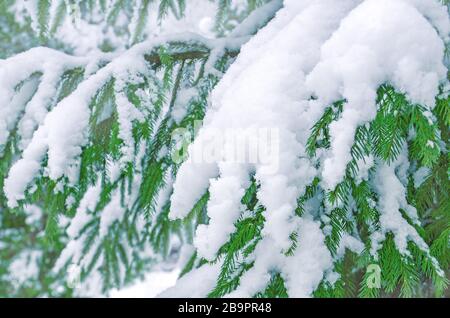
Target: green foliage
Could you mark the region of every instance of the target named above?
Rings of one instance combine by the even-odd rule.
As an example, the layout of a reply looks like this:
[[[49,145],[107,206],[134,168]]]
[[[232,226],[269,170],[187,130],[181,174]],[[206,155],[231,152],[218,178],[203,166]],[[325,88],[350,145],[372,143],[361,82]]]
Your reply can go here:
[[[174,43],[156,49],[148,59],[148,69],[137,75],[120,90],[117,78],[112,78],[100,87],[90,103],[91,114],[89,122],[89,143],[83,148],[80,158],[79,178],[76,184],[71,184],[64,178],[55,182],[42,174],[33,181],[34,185],[28,189],[25,200],[21,201],[19,208],[9,209],[5,204],[7,200],[1,191],[0,208],[4,217],[0,219],[2,229],[24,230],[25,225],[11,220],[24,220],[23,210],[26,205],[35,204],[45,213],[37,234],[41,238],[38,242],[23,235],[23,244],[8,244],[6,262],[2,262],[0,279],[7,279],[8,267],[28,245],[33,249],[49,251],[50,255],[42,258],[46,263],[42,271],[51,281],[45,285],[37,285],[33,291],[7,290],[10,295],[34,295],[31,293],[54,295],[71,295],[72,291],[67,285],[61,294],[51,294],[49,283],[64,283],[66,270],[73,261],[81,266],[81,282],[88,281],[96,273],[100,273],[103,292],[132,281],[143,274],[159,258],[170,261],[171,253],[180,248],[174,244],[173,237],[178,236],[181,242],[191,242],[197,224],[205,222],[204,210],[207,200],[207,195],[198,203],[185,221],[172,221],[168,219],[169,206],[160,207],[157,203],[159,193],[164,190],[178,167],[171,157],[174,147],[171,135],[174,130],[181,127],[192,130],[195,123],[203,118],[209,94],[218,81],[218,76],[228,65],[229,56],[219,57],[212,74],[204,68],[210,51],[195,44]],[[52,269],[67,243],[65,232],[66,225],[61,225],[61,219],[77,217],[77,211],[86,193],[97,184],[102,185],[97,204],[88,211],[89,218],[75,237],[69,238],[80,242],[83,246],[79,260],[71,261],[70,256],[59,271],[53,274]],[[144,119],[132,121],[132,132],[135,162],[123,162],[117,175],[112,179],[110,171],[122,161],[125,142],[121,136],[120,115],[117,108],[117,94],[123,94],[129,103],[143,114]],[[57,89],[58,95],[54,97],[49,109],[73,92],[84,79],[84,69],[76,68],[66,71],[61,78]],[[12,164],[20,153],[18,146],[20,139],[13,133],[3,153],[0,163],[0,186],[2,186]],[[188,89],[195,93],[186,102],[187,114],[178,123],[172,119],[172,111],[175,106],[179,91]],[[101,237],[101,218],[106,208],[116,204],[115,198],[119,198],[118,208],[123,209],[123,216],[112,223]],[[201,55],[188,55],[191,49],[203,50]],[[134,194],[137,199],[128,202]],[[7,243],[9,236],[1,240]]]
[[[2,229],[0,236],[0,243],[8,248],[0,248],[0,257],[2,261],[0,267],[0,294],[11,297],[17,295],[28,297],[47,296],[52,297],[71,296],[73,292],[69,289],[56,290],[53,285],[57,283],[59,278],[51,271],[52,267],[64,245],[61,236],[62,231],[58,225],[59,214],[65,210],[63,194],[55,191],[56,183],[45,177],[36,182],[35,191],[28,195],[29,202],[38,202],[42,210],[47,212],[40,219],[31,223],[27,222],[27,208],[23,205],[15,209],[9,209],[6,205],[7,201],[3,192],[0,192],[0,225]],[[28,278],[26,283],[15,286],[14,277],[9,277],[8,267],[21,260],[28,260],[30,268],[38,265],[39,271],[38,276]],[[58,94],[55,98],[55,103],[68,95],[75,89],[82,78],[83,71],[79,69],[74,69],[63,73],[58,89]],[[10,139],[0,159],[0,188],[3,184],[15,156],[18,152],[18,137],[14,134]],[[34,259],[26,255],[34,255],[31,253],[39,253],[38,264],[34,264]]]
[[[412,189],[407,201],[417,207],[420,217],[428,215],[437,217],[432,221],[423,220],[426,225],[423,229],[416,227],[419,232],[427,236],[431,254],[439,261],[441,268],[448,268],[447,258],[442,256],[448,251],[448,178],[446,173],[448,164],[447,154],[441,153],[441,144],[448,145],[448,125],[447,118],[448,100],[437,99],[437,106],[432,113],[424,107],[410,104],[406,97],[387,85],[382,85],[378,92],[378,101],[379,109],[375,118],[369,125],[358,127],[355,137],[355,142],[351,150],[352,158],[348,165],[345,179],[333,190],[327,193],[330,206],[338,206],[329,212],[331,231],[326,241],[331,251],[336,251],[341,233],[346,232],[351,233],[353,225],[347,221],[348,213],[352,213],[348,202],[356,202],[358,231],[362,239],[368,243],[370,234],[379,229],[378,220],[379,213],[376,208],[377,196],[370,183],[364,180],[357,184],[354,179],[359,170],[357,162],[371,155],[388,164],[397,159],[405,143],[408,143],[408,152],[412,161],[416,163],[416,170],[420,167],[431,167],[432,171],[431,176],[417,189]],[[413,243],[409,242],[410,257],[401,255],[394,243],[392,236],[388,236],[379,253],[379,262],[374,259],[366,252],[358,262],[363,268],[370,264],[380,264],[383,284],[382,290],[388,295],[397,294],[404,297],[423,295],[425,291],[419,286],[427,279],[431,279],[434,287],[434,295],[442,296],[449,280],[438,269],[431,257]],[[318,123],[314,126],[308,143],[309,153],[313,156],[319,147],[329,148],[327,128],[332,121],[339,117],[329,107]],[[380,290],[367,287],[368,274],[364,274],[360,284],[360,297],[376,297],[380,295]],[[430,236],[433,230],[437,231],[436,236]],[[411,131],[415,132],[411,138]],[[329,296],[334,294],[323,293]]]
[[[310,157],[315,156],[317,148],[328,148],[330,135],[329,134],[329,125],[335,120],[337,120],[342,112],[342,109],[345,102],[344,99],[340,101],[336,102],[325,110],[322,116],[314,126],[312,127],[310,136],[307,143],[307,152]]]
[[[47,161],[45,157],[40,171],[17,208],[7,208],[5,193],[0,193],[0,295],[33,297],[40,296],[72,296],[77,293],[66,282],[66,272],[72,262],[81,267],[81,283],[88,283],[92,277],[99,277],[102,292],[131,283],[157,263],[174,261],[182,244],[191,244],[196,227],[207,222],[206,206],[210,195],[206,191],[184,220],[169,220],[170,205],[167,197],[179,166],[171,157],[178,149],[171,136],[181,127],[195,135],[197,122],[203,120],[211,92],[237,53],[224,51],[221,56],[210,57],[210,48],[200,43],[178,41],[161,45],[146,54],[146,68],[125,78],[112,77],[98,88],[90,103],[88,142],[83,148],[79,160],[79,179],[73,184],[66,176],[54,181],[45,174]],[[333,189],[324,189],[319,177],[315,177],[297,200],[296,216],[301,217],[314,205],[314,217],[321,222],[326,245],[334,259],[335,282],[324,278],[314,293],[315,297],[329,297],[444,296],[447,290],[450,260],[450,218],[448,148],[450,116],[448,94],[442,90],[434,108],[411,103],[407,96],[387,83],[379,87],[377,98],[377,114],[371,122],[357,128],[343,180]],[[55,40],[59,28],[70,19],[75,26],[80,20],[100,25],[131,46],[146,40],[149,11],[154,2],[160,24],[169,14],[181,19],[189,2],[184,0],[100,1],[58,1],[51,15],[51,0],[37,1],[37,16],[18,21],[10,10],[13,0],[0,2],[0,59],[40,44],[71,50]],[[241,201],[245,209],[234,225],[234,230],[211,264],[221,263],[218,279],[208,297],[222,297],[237,289],[244,273],[253,267],[256,245],[261,242],[265,208],[258,199],[259,186],[253,178]],[[407,174],[407,202],[417,210],[420,222],[416,224],[404,210],[399,211],[430,247],[429,252],[409,241],[406,253],[401,253],[395,241],[395,233],[384,233],[377,252],[373,253],[372,236],[381,231],[378,193],[374,186],[374,177],[380,164],[392,165],[406,153],[411,164]],[[340,100],[326,108],[318,121],[312,126],[306,146],[307,154],[321,168],[320,150],[331,147],[330,125],[341,118],[348,101]],[[248,0],[244,10],[239,10],[231,0],[219,0],[214,32],[224,37],[245,17],[268,0]],[[63,99],[73,93],[88,76],[85,68],[70,68],[61,76],[56,94],[46,108],[50,111]],[[0,154],[0,189],[13,163],[21,156],[20,137],[15,126]],[[274,268],[267,285],[254,297],[289,297],[283,275]],[[87,194],[99,184],[100,190],[94,206],[87,208],[78,232],[71,236],[67,233],[68,223],[83,214],[78,210]],[[21,260],[37,266],[39,272],[21,285],[10,276],[12,265]],[[130,119],[131,141],[124,137],[119,101],[122,96],[142,117]],[[360,238],[366,248],[359,254],[339,249],[345,234]],[[378,265],[381,270],[381,288],[369,288],[368,265]],[[180,277],[209,262],[194,252],[185,265]],[[69,255],[57,271],[55,265],[69,244],[75,242],[81,245],[80,255]],[[291,246],[283,252],[286,258],[294,256],[300,243],[301,233],[291,232]],[[121,213],[105,229],[102,218],[110,207]],[[43,213],[37,221],[29,222],[30,207],[38,207]],[[187,113],[176,121],[173,113],[179,102]],[[427,177],[418,185],[415,179],[417,171],[426,171]],[[361,165],[371,163],[366,177],[361,177]],[[102,43],[101,50],[115,51],[112,43]],[[121,16],[134,23],[131,27],[119,24]],[[42,75],[38,72],[29,79],[40,83]],[[187,100],[179,98],[183,90],[192,93]],[[37,34],[32,32],[31,21],[37,21]],[[131,159],[124,153],[131,146]],[[19,91],[24,83],[20,83],[15,90]]]
[[[48,23],[49,17],[50,1],[48,0],[38,0],[37,7],[37,20],[39,32],[39,37],[43,40],[47,37],[48,31]]]
[[[257,202],[256,195],[258,186],[254,181],[243,196],[242,203],[248,208],[249,215],[240,219],[235,223],[236,231],[230,237],[229,241],[220,249],[218,259],[223,259],[221,269],[215,289],[209,293],[208,297],[221,297],[234,290],[239,284],[240,278],[245,271],[252,267],[252,263],[244,261],[254,250],[258,242],[261,238],[261,230],[264,223],[264,218],[261,213],[265,210]]]
[[[287,298],[288,296],[287,291],[284,284],[284,280],[283,279],[279,273],[275,273],[277,274],[272,275],[270,283],[269,283],[264,292],[259,293],[254,297],[259,298]]]
[[[318,176],[306,188],[304,194],[298,198],[297,215],[302,217],[307,203],[312,200],[320,200],[323,228],[327,234],[325,241],[332,255],[336,258],[334,266],[338,279],[330,284],[325,278],[314,293],[314,297],[364,297],[397,296],[404,297],[427,296],[443,296],[448,284],[448,279],[441,269],[448,268],[449,217],[448,210],[448,155],[440,149],[445,149],[448,142],[448,99],[438,99],[433,113],[423,106],[410,103],[405,95],[398,92],[390,85],[382,85],[378,92],[378,111],[374,120],[356,130],[355,140],[351,150],[352,160],[348,163],[344,180],[331,190],[322,189]],[[408,253],[403,255],[395,244],[393,233],[389,233],[381,243],[376,258],[371,251],[371,236],[380,229],[378,205],[378,195],[371,181],[379,163],[392,164],[403,152],[406,144],[414,172],[421,168],[431,169],[429,177],[417,188],[408,186],[407,202],[417,208],[423,224],[414,224],[402,210],[398,211],[418,232],[431,248],[426,252],[412,241],[408,241]],[[256,200],[257,186],[254,182],[245,194],[242,201],[248,209],[235,224],[235,230],[225,245],[219,250],[216,262],[222,262],[221,270],[215,287],[209,297],[222,297],[238,287],[243,274],[253,266],[251,255],[260,237],[264,219],[261,213],[264,209]],[[330,144],[329,125],[339,119],[346,103],[344,99],[327,108],[322,116],[312,128],[306,151],[312,157],[316,156],[318,148],[328,148]],[[283,276],[274,271],[266,288],[255,297],[287,297]],[[366,246],[362,253],[356,254],[348,250],[338,257],[341,238],[346,234],[360,237]],[[372,264],[381,268],[381,288],[371,288],[372,273],[367,270]],[[358,180],[360,163],[369,160],[373,160],[373,167],[369,169],[368,179]],[[284,253],[288,257],[294,255],[298,244],[298,233],[294,232],[290,237],[293,245]]]
[[[23,24],[15,20],[15,15],[9,10],[15,0],[5,0],[0,2],[0,58],[5,58],[17,53],[21,52],[31,47],[39,45],[39,37],[33,31],[29,23],[27,24]]]

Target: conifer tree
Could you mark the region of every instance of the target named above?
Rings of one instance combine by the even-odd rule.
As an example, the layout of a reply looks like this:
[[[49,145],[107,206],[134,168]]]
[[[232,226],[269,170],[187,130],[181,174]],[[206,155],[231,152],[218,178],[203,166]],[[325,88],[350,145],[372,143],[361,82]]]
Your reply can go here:
[[[448,294],[450,251],[449,153],[450,95],[448,45],[450,41],[450,20],[447,0],[192,0],[5,0],[0,6],[0,296],[106,296],[111,290],[132,284],[151,271],[182,266],[177,284],[161,295],[168,297],[413,297],[442,297]],[[201,35],[185,23],[187,17],[207,7],[215,9],[215,17],[200,19]],[[237,148],[250,142],[244,161],[236,160]],[[262,132],[267,133],[271,146],[263,150]],[[257,160],[247,160],[258,147]],[[213,153],[213,160],[204,157]]]

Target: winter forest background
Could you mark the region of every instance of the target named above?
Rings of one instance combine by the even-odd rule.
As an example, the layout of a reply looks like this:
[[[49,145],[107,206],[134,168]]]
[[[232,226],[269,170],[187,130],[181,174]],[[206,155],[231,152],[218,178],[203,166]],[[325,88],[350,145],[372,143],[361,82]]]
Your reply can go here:
[[[449,147],[449,61],[450,21],[448,0],[0,0],[0,297],[154,296],[181,297],[448,297],[450,253]]]

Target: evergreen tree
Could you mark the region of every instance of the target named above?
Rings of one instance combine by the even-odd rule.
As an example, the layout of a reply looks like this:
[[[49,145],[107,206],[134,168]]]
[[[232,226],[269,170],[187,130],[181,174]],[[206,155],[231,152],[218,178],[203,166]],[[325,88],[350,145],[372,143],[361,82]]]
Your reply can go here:
[[[433,0],[132,0],[8,0],[0,3],[0,128],[0,296],[96,296],[132,283],[151,271],[183,266],[177,284],[161,295],[187,297],[321,297],[446,296],[450,261],[449,153],[450,94],[448,49],[450,24],[448,1]],[[200,19],[202,8],[214,8],[216,19],[202,18],[196,29],[185,23],[190,13]],[[247,146],[243,161],[235,159],[241,145]]]

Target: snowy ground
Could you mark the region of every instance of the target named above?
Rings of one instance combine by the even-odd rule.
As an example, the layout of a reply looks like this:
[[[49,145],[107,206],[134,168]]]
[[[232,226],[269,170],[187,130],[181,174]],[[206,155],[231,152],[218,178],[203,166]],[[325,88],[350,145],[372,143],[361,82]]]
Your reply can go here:
[[[144,280],[133,285],[119,290],[113,290],[110,295],[111,298],[151,298],[155,297],[162,292],[168,288],[174,286],[180,273],[180,269],[176,269],[168,273],[164,271],[156,272],[152,272],[147,275]]]

